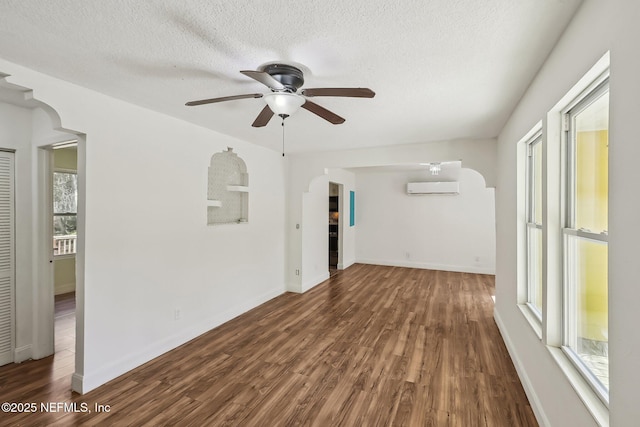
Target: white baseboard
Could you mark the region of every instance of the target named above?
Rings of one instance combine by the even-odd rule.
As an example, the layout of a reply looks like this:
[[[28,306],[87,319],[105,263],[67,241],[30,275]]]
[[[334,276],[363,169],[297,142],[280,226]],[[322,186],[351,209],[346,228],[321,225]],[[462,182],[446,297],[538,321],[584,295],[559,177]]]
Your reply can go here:
[[[82,375],[75,373],[72,376],[71,381],[71,385],[72,391],[74,391],[80,394],[84,394],[83,388],[84,378]]]
[[[71,283],[59,284],[55,286],[54,294],[57,295],[73,292],[76,290],[76,283],[74,282],[69,282]]]
[[[286,287],[286,291],[296,293],[301,293],[301,283],[297,282],[295,283],[289,282]]]
[[[330,274],[329,271],[327,271],[309,280],[305,281],[302,285],[301,289],[301,293],[303,293],[309,290],[330,278]]]
[[[211,317],[205,321],[197,323],[177,333],[167,337],[139,351],[114,361],[92,372],[86,372],[82,375],[74,374],[72,381],[72,389],[82,394],[87,393],[115,378],[173,349],[258,306],[284,293],[284,289],[278,288],[267,292],[257,297],[231,308],[224,312]]]
[[[22,362],[33,358],[33,352],[32,345],[30,344],[28,345],[17,348],[14,349],[14,363],[20,363]]]
[[[524,389],[526,395],[530,403],[535,416],[540,426],[543,427],[551,426],[545,412],[526,372],[505,327],[497,311],[494,309],[494,319],[505,344]]]
[[[348,268],[354,264],[356,263],[356,261],[355,259],[351,259],[351,260],[346,261],[337,265],[337,267],[339,270],[343,270]]]
[[[433,263],[415,262],[408,260],[390,260],[368,259],[358,259],[356,263],[390,266],[416,268],[434,270],[483,274],[495,275],[495,267],[469,266],[449,265]]]

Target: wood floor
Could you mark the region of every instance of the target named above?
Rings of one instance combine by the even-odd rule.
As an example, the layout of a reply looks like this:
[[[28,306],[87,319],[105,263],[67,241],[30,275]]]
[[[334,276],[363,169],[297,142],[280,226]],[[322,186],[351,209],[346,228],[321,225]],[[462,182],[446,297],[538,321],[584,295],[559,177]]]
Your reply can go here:
[[[0,402],[76,402],[79,411],[85,403],[92,413],[70,413],[0,414],[0,425],[68,425],[290,426],[537,426],[535,419],[492,316],[493,276],[356,264],[303,295],[286,293],[249,312],[83,396],[68,392],[70,379],[52,379],[53,363],[47,359],[0,368]],[[109,405],[109,412],[96,412],[94,404]]]
[[[55,361],[57,368],[55,378],[64,378],[73,374],[75,363],[75,292],[72,292],[55,296]]]

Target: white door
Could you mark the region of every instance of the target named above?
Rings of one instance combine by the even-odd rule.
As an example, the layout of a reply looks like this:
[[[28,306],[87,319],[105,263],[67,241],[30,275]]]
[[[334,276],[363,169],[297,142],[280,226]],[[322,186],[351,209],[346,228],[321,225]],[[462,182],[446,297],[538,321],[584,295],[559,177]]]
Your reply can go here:
[[[0,366],[13,362],[14,344],[14,284],[15,280],[14,265],[14,153],[0,152]]]

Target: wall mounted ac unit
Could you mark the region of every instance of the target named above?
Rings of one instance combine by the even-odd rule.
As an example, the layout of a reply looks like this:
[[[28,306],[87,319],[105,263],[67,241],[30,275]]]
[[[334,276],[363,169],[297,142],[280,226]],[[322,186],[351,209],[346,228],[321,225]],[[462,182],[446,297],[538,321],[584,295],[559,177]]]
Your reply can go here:
[[[411,182],[407,184],[407,194],[411,195],[422,194],[459,194],[459,182]]]

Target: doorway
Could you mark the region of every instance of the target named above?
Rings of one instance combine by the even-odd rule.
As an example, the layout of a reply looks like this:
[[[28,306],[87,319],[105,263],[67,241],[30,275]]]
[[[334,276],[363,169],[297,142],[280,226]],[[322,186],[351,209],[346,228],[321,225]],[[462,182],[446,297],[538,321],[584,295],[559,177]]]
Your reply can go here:
[[[13,285],[9,286],[10,294],[10,305],[3,304],[0,294],[0,318],[8,316],[9,320],[0,319],[0,324],[10,325],[10,352],[2,351],[1,363],[19,363],[32,359],[43,359],[55,353],[55,335],[64,336],[55,332],[55,317],[53,236],[52,187],[54,164],[54,147],[58,148],[63,141],[75,140],[79,151],[77,166],[79,186],[77,221],[79,238],[76,268],[72,270],[76,277],[76,326],[82,332],[84,320],[84,260],[83,247],[84,223],[85,137],[83,133],[62,127],[59,115],[52,107],[32,97],[31,89],[6,82],[0,78],[0,126],[3,130],[0,134],[0,151],[16,153],[13,160],[15,177],[12,184],[15,209],[11,209],[13,225],[11,229],[14,244],[9,245],[13,268]],[[81,333],[75,334],[75,327],[67,325],[66,330],[74,333],[76,339],[71,342],[67,361],[52,358],[49,365],[52,375],[70,376],[73,390],[81,392],[84,367],[84,345]],[[9,181],[0,178],[0,187]],[[0,220],[0,228],[7,223]]]
[[[332,182],[329,182],[329,217],[328,226],[329,270],[331,276],[337,272],[339,261],[339,243],[340,217],[340,185]]]
[[[77,161],[77,141],[70,141],[53,146],[52,194],[53,250],[54,326],[54,351],[56,363],[65,367],[63,376],[72,375],[75,364],[76,312],[76,272],[78,196]]]

